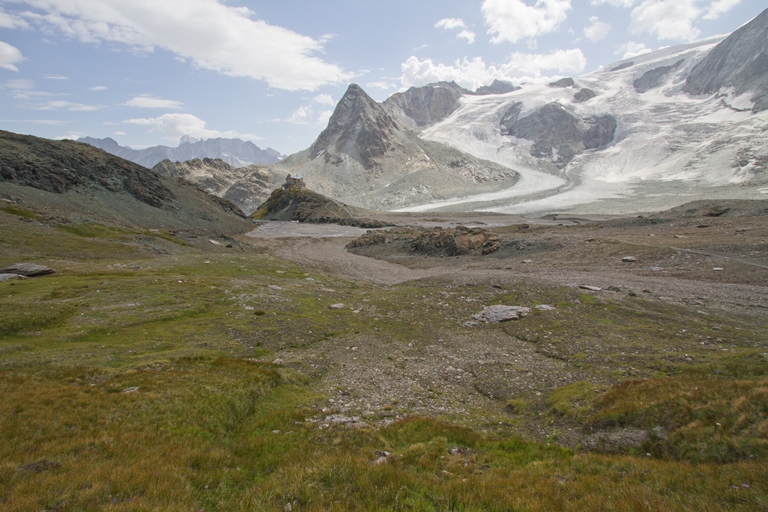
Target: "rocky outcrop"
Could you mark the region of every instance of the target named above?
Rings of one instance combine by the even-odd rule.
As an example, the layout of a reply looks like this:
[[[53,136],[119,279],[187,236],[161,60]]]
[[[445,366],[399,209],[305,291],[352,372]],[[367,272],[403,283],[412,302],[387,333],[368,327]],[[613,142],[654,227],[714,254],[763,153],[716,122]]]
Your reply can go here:
[[[634,61],[629,61],[620,64],[609,70],[612,72],[619,71],[631,67],[635,64]]]
[[[677,69],[684,61],[680,60],[673,64],[668,66],[663,66],[647,71],[633,82],[633,86],[637,92],[641,94],[658,87],[661,85],[663,79],[671,72]]]
[[[499,236],[482,229],[476,228],[471,229],[463,226],[448,229],[438,228],[433,229],[409,227],[373,231],[369,232],[347,245],[348,249],[356,253],[366,255],[373,255],[380,247],[385,246],[390,250],[408,253],[438,257],[469,255],[484,255],[493,253],[499,249]]]
[[[596,116],[589,118],[585,121],[587,128],[583,136],[584,149],[597,149],[605,147],[610,144],[613,139],[617,126],[616,119],[610,115],[605,115],[601,116]]]
[[[558,88],[564,88],[573,87],[575,84],[574,78],[566,77],[550,83],[548,85],[549,87]]]
[[[110,138],[100,139],[89,137],[78,139],[78,142],[83,142],[104,150],[110,153],[148,168],[152,167],[164,160],[177,161],[183,161],[208,158],[220,159],[235,167],[242,167],[254,164],[270,164],[278,162],[283,156],[272,148],[262,149],[252,142],[238,139],[216,138],[197,140],[184,135],[181,139],[179,146],[175,148],[164,146],[155,146],[140,150],[122,146]]]
[[[552,158],[559,167],[568,163],[572,158],[585,150],[603,148],[612,141],[617,125],[616,120],[610,115],[580,118],[558,103],[547,104],[526,117],[518,118],[522,105],[517,103],[511,106],[502,119],[500,128],[502,134],[528,140],[533,142],[530,152],[532,156],[539,158]]]
[[[259,220],[293,221],[313,223],[332,223],[371,229],[392,226],[392,224],[364,217],[360,210],[329,198],[305,188],[275,189],[268,199],[252,214],[252,218]]]
[[[477,95],[505,94],[511,92],[521,89],[520,87],[516,86],[512,83],[507,81],[503,81],[496,79],[488,86],[483,86],[477,89],[474,94]]]
[[[153,167],[153,171],[162,176],[182,178],[195,184],[207,192],[226,199],[237,205],[242,211],[249,213],[253,211],[268,198],[270,193],[279,183],[283,176],[278,176],[265,166],[255,165],[244,167],[234,167],[220,159],[205,158],[189,160],[184,162],[172,162],[168,160],[164,160]]]
[[[26,263],[17,263],[4,268],[0,269],[0,274],[13,274],[28,277],[37,277],[52,274],[56,272],[53,268],[37,264],[24,262]]]
[[[472,93],[453,82],[439,82],[421,87],[412,87],[402,93],[397,93],[388,98],[383,104],[388,107],[396,107],[406,116],[414,121],[420,127],[431,125],[441,121],[446,118],[458,108],[460,98],[464,95]],[[505,87],[503,83],[495,81],[498,87]]]
[[[473,315],[473,319],[488,323],[499,323],[519,319],[528,315],[532,309],[521,306],[493,305],[486,308],[479,313]]]
[[[751,21],[734,32],[709,52],[707,56],[693,68],[686,81],[684,91],[695,95],[721,93],[725,94],[727,89],[732,88],[735,97],[749,92],[753,103],[752,111],[758,112],[768,109],[768,10],[766,10]]]
[[[588,88],[582,88],[574,94],[573,99],[574,103],[582,103],[587,101],[597,96],[597,94],[592,90]]]

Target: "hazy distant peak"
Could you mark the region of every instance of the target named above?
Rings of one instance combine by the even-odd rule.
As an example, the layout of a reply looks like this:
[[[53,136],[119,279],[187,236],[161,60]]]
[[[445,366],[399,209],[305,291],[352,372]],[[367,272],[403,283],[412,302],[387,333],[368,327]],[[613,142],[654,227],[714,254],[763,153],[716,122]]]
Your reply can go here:
[[[189,143],[191,144],[196,143],[202,141],[202,139],[200,139],[184,134],[180,139],[179,146]]]

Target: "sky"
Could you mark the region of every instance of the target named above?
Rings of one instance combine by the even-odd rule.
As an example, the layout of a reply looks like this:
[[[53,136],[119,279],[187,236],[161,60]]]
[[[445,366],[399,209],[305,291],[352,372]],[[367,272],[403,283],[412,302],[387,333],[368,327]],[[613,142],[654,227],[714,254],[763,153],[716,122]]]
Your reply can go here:
[[[378,102],[410,87],[449,79],[471,90],[499,79],[519,84],[585,74],[634,55],[734,31],[767,8],[763,0],[280,0],[0,0],[0,129],[48,138],[111,137],[122,145],[137,148],[159,145],[177,146],[181,136],[242,138],[287,155],[308,148],[322,130],[350,83],[357,83]]]

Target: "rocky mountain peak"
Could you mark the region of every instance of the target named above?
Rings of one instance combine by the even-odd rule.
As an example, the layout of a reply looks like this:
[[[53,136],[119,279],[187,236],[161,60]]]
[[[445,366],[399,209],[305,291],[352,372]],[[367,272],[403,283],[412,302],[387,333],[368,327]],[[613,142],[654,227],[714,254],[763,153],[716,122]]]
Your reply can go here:
[[[365,169],[373,169],[377,164],[377,159],[385,154],[392,146],[392,140],[395,134],[403,129],[384,107],[376,102],[358,84],[351,84],[337,106],[326,128],[319,136],[310,149],[311,156],[315,158],[325,153],[325,158],[332,159],[334,153],[344,153],[363,164]]]
[[[732,87],[736,96],[746,93],[751,93],[751,100],[754,104],[752,110],[756,113],[768,109],[768,8],[754,19],[734,32],[709,52],[707,56],[694,67],[687,79],[684,90],[692,94],[713,94]]]
[[[397,108],[406,116],[414,121],[418,127],[423,127],[438,123],[446,118],[458,108],[461,96],[474,94],[472,92],[461,87],[454,82],[440,82],[420,87],[412,87],[402,93],[397,93],[388,98],[383,105]]]

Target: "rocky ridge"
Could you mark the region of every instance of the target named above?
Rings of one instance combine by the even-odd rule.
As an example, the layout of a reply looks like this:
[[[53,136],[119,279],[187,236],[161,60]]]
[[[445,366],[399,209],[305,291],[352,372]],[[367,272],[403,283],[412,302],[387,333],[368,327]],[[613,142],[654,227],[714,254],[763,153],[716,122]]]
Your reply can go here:
[[[184,162],[172,162],[168,160],[163,160],[151,169],[156,173],[163,176],[182,178],[195,184],[204,190],[210,193],[230,201],[239,207],[244,213],[249,214],[268,198],[270,193],[279,185],[283,176],[278,177],[270,171],[268,166],[252,165],[245,167],[235,167],[220,159],[205,158],[188,160]]]
[[[254,164],[270,164],[278,162],[283,156],[272,148],[262,149],[252,142],[238,139],[217,138],[205,139],[195,139],[188,136],[183,136],[178,147],[174,148],[160,145],[138,150],[125,146],[121,146],[114,140],[110,138],[99,139],[90,137],[80,138],[77,142],[83,142],[97,147],[115,155],[143,166],[149,168],[164,160],[179,161],[208,158],[220,159],[235,167],[242,167]]]
[[[246,229],[250,224],[241,210],[231,202],[207,193],[188,182],[177,178],[162,177],[143,167],[86,144],[72,141],[57,141],[0,131],[0,198],[11,207],[33,208],[44,219],[57,223],[80,223],[85,222],[151,229],[159,228],[185,230],[191,233],[230,233]]]

